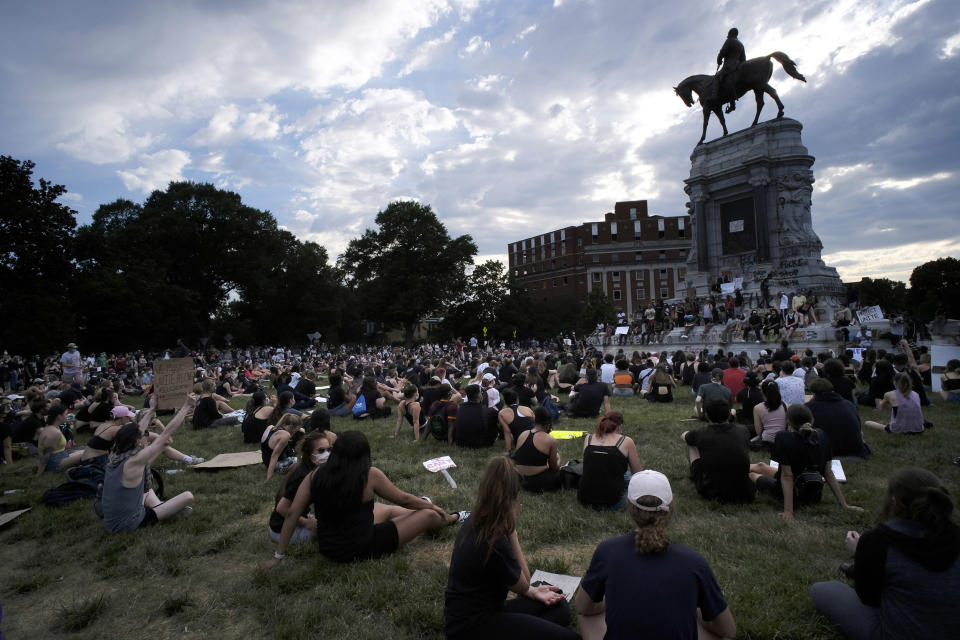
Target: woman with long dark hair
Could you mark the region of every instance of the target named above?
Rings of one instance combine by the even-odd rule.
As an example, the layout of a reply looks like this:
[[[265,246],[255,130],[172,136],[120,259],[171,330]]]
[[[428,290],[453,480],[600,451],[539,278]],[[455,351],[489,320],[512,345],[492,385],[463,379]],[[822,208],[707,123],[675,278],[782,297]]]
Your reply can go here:
[[[786,428],[786,411],[787,405],[782,401],[779,386],[774,380],[768,380],[760,386],[765,400],[753,407],[753,423],[755,435],[752,441],[769,449],[773,444],[777,434]]]
[[[302,482],[287,513],[274,557],[263,566],[268,569],[280,562],[296,529],[298,517],[312,502],[317,519],[317,536],[320,552],[329,559],[338,562],[352,562],[391,554],[423,533],[462,521],[470,516],[466,510],[451,515],[438,506],[398,489],[381,470],[372,466],[369,443],[362,431],[344,431],[337,437],[327,462]],[[377,496],[394,504],[388,505],[374,501]]]
[[[522,507],[520,501],[521,477],[508,457],[496,457],[489,462],[480,483],[473,512],[458,534],[452,553],[445,596],[445,632],[447,638],[459,640],[490,638],[528,640],[532,638],[578,639],[578,635],[565,627],[569,622],[569,604],[554,586],[530,586],[530,572],[518,540],[516,522]],[[508,590],[518,594],[517,598],[506,600]]]
[[[960,610],[957,606],[957,595],[960,591],[960,531],[952,517],[954,505],[950,493],[934,474],[921,468],[903,468],[891,477],[878,525],[861,535],[851,530],[846,534],[846,546],[854,555],[853,573],[854,589],[839,581],[822,582],[812,585],[810,592],[816,608],[841,628],[847,638],[953,638],[960,627]]]

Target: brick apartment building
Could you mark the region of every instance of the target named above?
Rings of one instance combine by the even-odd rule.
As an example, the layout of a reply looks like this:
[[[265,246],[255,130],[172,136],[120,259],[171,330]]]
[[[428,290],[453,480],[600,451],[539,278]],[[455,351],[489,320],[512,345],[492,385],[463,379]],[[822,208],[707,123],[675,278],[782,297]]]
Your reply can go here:
[[[649,214],[646,200],[616,202],[614,212],[605,214],[603,221],[570,226],[508,244],[509,271],[537,298],[568,297],[583,300],[593,288],[602,288],[617,310],[626,312],[628,318],[637,318],[651,300],[683,298],[685,294],[686,260],[691,246],[689,216],[667,217]]]

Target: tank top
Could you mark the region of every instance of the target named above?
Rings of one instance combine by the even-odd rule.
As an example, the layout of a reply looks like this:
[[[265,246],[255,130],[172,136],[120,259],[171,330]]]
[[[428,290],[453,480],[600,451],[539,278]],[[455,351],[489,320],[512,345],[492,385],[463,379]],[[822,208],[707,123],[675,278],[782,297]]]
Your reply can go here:
[[[621,436],[614,445],[592,445],[592,434],[587,439],[587,445],[584,450],[583,473],[578,488],[578,501],[586,505],[609,506],[618,502],[624,491],[624,477],[629,465],[629,460],[619,448],[626,436]]]
[[[143,520],[146,512],[143,503],[145,473],[136,487],[130,488],[124,487],[122,483],[123,470],[129,458],[118,465],[113,467],[108,465],[105,470],[102,492],[103,521],[105,530],[111,533],[136,530]]]
[[[918,394],[911,390],[909,397],[903,396],[899,390],[895,389],[898,406],[891,409],[891,418],[889,426],[891,432],[896,433],[918,433],[924,431],[924,420]]]
[[[534,436],[536,432],[529,430],[529,434],[525,441],[515,452],[513,457],[514,461],[517,465],[532,466],[538,467],[548,465],[549,456],[536,448],[534,444]]]
[[[272,429],[265,430],[261,438],[261,447],[262,461],[265,466],[269,466],[269,462],[273,454],[273,450],[269,444],[269,440],[277,431],[275,425]],[[278,458],[278,462],[294,455],[293,446],[293,438],[292,436]]]
[[[111,449],[113,441],[111,440],[106,440],[100,436],[95,434],[90,439],[87,444],[88,447],[94,449],[101,451],[108,451]]]
[[[785,407],[782,403],[776,410],[772,411],[768,409],[761,419],[763,430],[761,435],[761,439],[766,442],[773,443],[777,433],[786,429],[786,412]]]
[[[515,416],[509,426],[514,439],[516,441],[521,433],[532,428],[534,423],[533,418],[527,416],[521,415],[518,409],[520,403],[511,405],[509,405]]]
[[[340,562],[348,562],[364,555],[373,542],[374,532],[373,499],[345,509],[338,509],[315,501],[314,508],[317,518],[317,539],[320,552],[329,559]]]
[[[404,417],[410,426],[414,426],[413,423],[413,417],[411,412],[409,408],[410,402],[405,402],[401,408]],[[421,411],[419,415],[420,424],[416,426],[421,427],[425,425],[428,419],[428,417],[421,407]]]

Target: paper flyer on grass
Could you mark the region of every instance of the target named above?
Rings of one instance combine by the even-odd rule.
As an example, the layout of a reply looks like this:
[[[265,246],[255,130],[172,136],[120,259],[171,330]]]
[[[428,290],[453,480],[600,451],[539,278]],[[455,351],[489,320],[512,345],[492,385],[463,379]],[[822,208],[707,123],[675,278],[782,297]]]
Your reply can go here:
[[[532,575],[530,581],[531,585],[536,586],[537,581],[558,587],[562,589],[565,599],[569,602],[572,598],[581,581],[580,577],[552,573],[543,571],[538,569]]]

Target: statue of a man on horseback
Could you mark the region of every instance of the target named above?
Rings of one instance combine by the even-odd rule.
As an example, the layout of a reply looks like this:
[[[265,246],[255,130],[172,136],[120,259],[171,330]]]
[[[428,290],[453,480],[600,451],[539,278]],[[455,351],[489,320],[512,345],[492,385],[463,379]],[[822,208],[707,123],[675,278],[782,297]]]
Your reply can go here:
[[[715,93],[714,97],[724,102],[729,102],[726,113],[734,112],[737,96],[734,81],[734,74],[741,64],[746,61],[744,45],[738,39],[738,29],[734,27],[729,30],[727,38],[717,56],[717,65],[719,69],[716,78]]]
[[[773,72],[772,59],[778,61],[789,76],[805,82],[805,78],[798,70],[796,64],[785,53],[777,51],[762,57],[746,60],[744,47],[738,39],[738,29],[732,28],[718,55],[717,62],[720,69],[716,75],[696,75],[688,77],[674,88],[675,92],[689,108],[695,103],[692,93],[696,93],[703,110],[703,130],[698,145],[704,141],[710,114],[716,114],[723,130],[723,135],[728,135],[722,105],[729,103],[727,113],[734,111],[736,99],[750,91],[754,93],[757,105],[756,114],[751,126],[756,125],[763,106],[763,93],[768,94],[774,99],[778,107],[777,119],[783,116],[784,106],[775,89],[768,84]]]

